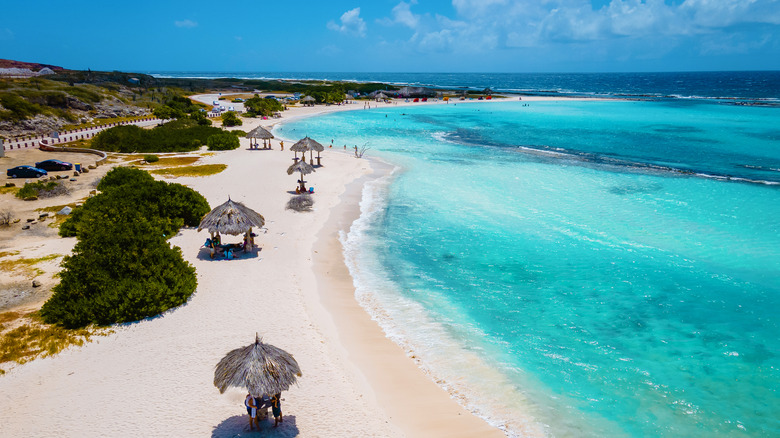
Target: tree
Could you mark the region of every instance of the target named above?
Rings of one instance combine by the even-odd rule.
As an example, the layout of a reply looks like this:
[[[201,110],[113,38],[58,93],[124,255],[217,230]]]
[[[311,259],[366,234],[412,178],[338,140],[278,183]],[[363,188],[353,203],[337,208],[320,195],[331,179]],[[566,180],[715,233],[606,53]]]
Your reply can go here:
[[[108,172],[98,187],[102,192],[74,211],[61,227],[60,235],[75,235],[79,240],[72,255],[63,261],[60,284],[55,286],[53,296],[42,307],[41,314],[46,322],[71,328],[82,327],[95,323],[101,325],[133,321],[155,315],[184,303],[194,291],[197,284],[194,268],[182,259],[180,250],[169,246],[166,240],[184,225],[195,226],[210,209],[204,197],[188,187],[154,180],[149,174],[141,170],[121,167]]]
[[[271,116],[275,113],[283,110],[284,108],[282,104],[275,99],[268,99],[262,98],[257,95],[249,99],[244,103],[248,116],[254,117],[258,115],[267,116]]]
[[[224,133],[210,136],[207,141],[208,149],[212,151],[219,150],[233,150],[238,148],[240,144],[239,139],[234,135],[228,132]]]
[[[173,307],[183,304],[194,291],[197,284],[194,268],[182,259],[179,248],[171,248],[162,233],[139,212],[126,209],[119,214],[109,215],[97,226],[91,228],[89,233],[79,235],[79,241],[74,248],[74,254],[63,261],[63,270],[60,274],[61,281],[54,289],[54,295],[42,306],[41,313],[45,322],[59,324],[69,328],[83,327],[93,323],[101,325],[133,321],[156,315]]]
[[[162,105],[154,109],[153,114],[158,118],[164,120],[175,119],[180,118],[186,116],[184,112],[180,110],[172,108],[166,105]]]
[[[223,126],[230,126],[228,127],[237,126],[242,126],[243,122],[233,111],[229,111],[222,115]]]

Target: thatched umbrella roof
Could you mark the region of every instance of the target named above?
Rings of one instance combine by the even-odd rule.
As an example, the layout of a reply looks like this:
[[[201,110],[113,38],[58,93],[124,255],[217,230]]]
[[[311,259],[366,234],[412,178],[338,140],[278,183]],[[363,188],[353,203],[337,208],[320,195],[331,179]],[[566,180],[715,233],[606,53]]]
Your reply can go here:
[[[323,151],[324,147],[321,144],[307,136],[295,143],[290,149],[291,150],[297,152],[303,152],[312,150]]]
[[[303,102],[314,102],[317,100],[311,96],[308,96],[308,95],[303,98],[302,99]]]
[[[205,229],[212,233],[236,235],[247,233],[253,227],[260,227],[264,226],[264,217],[239,202],[230,200],[215,208],[204,217],[199,226],[198,231]]]
[[[274,135],[270,132],[264,128],[260,126],[257,127],[246,134],[246,138],[274,139]]]
[[[302,160],[300,160],[290,166],[287,170],[287,175],[291,175],[295,172],[300,172],[302,176],[309,174],[314,172],[315,170],[312,165],[309,164]]]
[[[261,338],[256,334],[256,342],[248,346],[232,350],[216,365],[213,383],[223,394],[228,387],[246,388],[253,397],[260,397],[264,395],[274,395],[286,390],[303,375],[297,362],[290,353],[272,345],[263,343]]]

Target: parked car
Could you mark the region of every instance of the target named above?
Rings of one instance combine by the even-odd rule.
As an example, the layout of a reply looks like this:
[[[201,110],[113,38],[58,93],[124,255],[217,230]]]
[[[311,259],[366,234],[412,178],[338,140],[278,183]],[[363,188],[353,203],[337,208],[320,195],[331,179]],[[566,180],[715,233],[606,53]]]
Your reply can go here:
[[[45,170],[34,167],[27,165],[21,165],[7,170],[7,176],[14,178],[36,178],[47,175],[47,171]]]
[[[41,162],[35,163],[35,168],[51,171],[71,170],[73,168],[73,164],[59,160],[54,159],[50,159]]]

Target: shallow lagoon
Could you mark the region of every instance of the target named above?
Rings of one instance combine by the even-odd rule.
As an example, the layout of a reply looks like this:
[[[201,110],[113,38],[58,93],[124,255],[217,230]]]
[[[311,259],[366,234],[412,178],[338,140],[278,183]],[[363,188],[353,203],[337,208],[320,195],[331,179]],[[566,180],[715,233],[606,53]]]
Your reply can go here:
[[[308,136],[338,146],[370,145],[367,155],[379,156],[400,166],[394,177],[371,185],[364,196],[363,215],[343,241],[360,300],[373,313],[390,336],[413,351],[425,367],[481,415],[517,434],[525,434],[541,423],[545,432],[557,436],[766,436],[780,433],[778,418],[778,305],[780,301],[780,158],[779,109],[692,102],[591,102],[559,101],[456,104],[413,107],[383,106],[291,122],[276,130],[288,139]]]

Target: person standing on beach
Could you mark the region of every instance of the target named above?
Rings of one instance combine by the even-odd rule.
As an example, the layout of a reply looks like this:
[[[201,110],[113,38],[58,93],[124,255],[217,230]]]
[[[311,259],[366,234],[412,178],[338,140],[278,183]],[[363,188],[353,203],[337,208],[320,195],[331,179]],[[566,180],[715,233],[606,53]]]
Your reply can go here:
[[[284,145],[283,141],[280,141],[281,150],[283,151],[284,149]]]
[[[249,418],[250,430],[254,430],[254,425],[257,425],[259,430],[259,423],[257,417],[257,405],[254,397],[249,393],[248,393],[245,399],[245,404]]]
[[[278,426],[278,423],[283,422],[281,407],[281,394],[277,393],[271,399],[272,414],[273,414],[275,420],[274,427]]]

